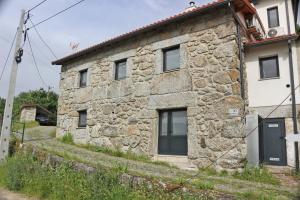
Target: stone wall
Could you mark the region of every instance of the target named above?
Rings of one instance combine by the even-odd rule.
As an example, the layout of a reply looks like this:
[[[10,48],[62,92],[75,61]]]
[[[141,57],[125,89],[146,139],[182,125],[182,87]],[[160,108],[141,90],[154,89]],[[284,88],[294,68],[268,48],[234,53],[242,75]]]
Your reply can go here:
[[[36,115],[36,108],[34,107],[26,107],[22,109],[21,112],[20,121],[23,122],[28,122],[35,121]]]
[[[106,49],[100,51],[63,66],[61,74],[57,137],[60,137],[68,132],[73,133],[76,143],[87,143],[119,149],[152,156],[157,155],[158,133],[158,113],[159,109],[182,108],[187,108],[188,124],[188,159],[199,167],[203,167],[213,161],[224,153],[228,152],[225,156],[218,160],[216,166],[223,168],[235,168],[241,166],[241,162],[245,157],[245,143],[242,137],[244,133],[244,102],[240,96],[238,45],[236,35],[236,26],[229,10],[223,8],[213,12],[201,15],[172,24]],[[162,73],[162,48],[173,45],[180,45],[181,66],[179,70]],[[114,80],[114,61],[127,57],[128,78],[118,81]],[[78,128],[78,110],[88,109],[88,125],[86,129]],[[88,86],[84,88],[78,88],[79,71],[88,68]],[[231,117],[228,113],[230,109],[239,109],[239,115]]]

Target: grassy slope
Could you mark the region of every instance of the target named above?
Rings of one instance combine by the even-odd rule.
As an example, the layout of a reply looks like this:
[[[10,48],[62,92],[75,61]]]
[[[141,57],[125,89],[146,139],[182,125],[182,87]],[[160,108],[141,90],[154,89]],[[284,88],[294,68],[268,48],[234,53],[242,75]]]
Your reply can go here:
[[[277,186],[278,183],[275,179],[269,182],[272,184],[260,183],[261,182],[268,182],[270,177],[264,175],[261,178],[260,182],[253,182],[239,179],[249,179],[258,172],[248,172],[241,175],[237,174],[234,176],[211,174],[201,171],[197,172],[185,171],[175,168],[157,164],[125,159],[126,158],[112,156],[107,154],[91,151],[87,149],[77,147],[73,145],[68,145],[56,140],[48,140],[46,141],[32,142],[31,144],[45,150],[70,160],[74,160],[88,164],[92,166],[100,166],[104,168],[112,168],[116,166],[124,166],[128,169],[129,173],[152,178],[171,181],[177,183],[181,183],[197,187],[201,189],[205,188],[208,189],[212,189],[223,192],[233,194],[240,198],[251,199],[290,199],[294,197],[296,193],[296,188],[290,188],[282,186]]]

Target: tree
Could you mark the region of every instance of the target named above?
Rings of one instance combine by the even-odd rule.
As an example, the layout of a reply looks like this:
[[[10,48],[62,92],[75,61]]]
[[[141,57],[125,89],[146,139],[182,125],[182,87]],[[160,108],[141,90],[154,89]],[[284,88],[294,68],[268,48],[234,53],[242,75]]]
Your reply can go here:
[[[58,95],[54,92],[48,92],[41,88],[42,89],[29,91],[27,92],[23,92],[16,96],[14,100],[13,113],[13,119],[15,120],[19,120],[22,105],[27,104],[37,104],[45,108],[51,112],[56,116],[57,110],[57,105]],[[0,97],[0,119],[2,115],[3,116],[5,104],[5,99],[4,99]]]

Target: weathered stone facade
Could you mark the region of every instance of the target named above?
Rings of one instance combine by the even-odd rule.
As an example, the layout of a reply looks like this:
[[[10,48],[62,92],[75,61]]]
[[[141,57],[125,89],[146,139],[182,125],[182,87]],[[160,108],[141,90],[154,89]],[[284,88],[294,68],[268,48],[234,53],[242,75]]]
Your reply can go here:
[[[58,127],[57,136],[60,137],[68,132],[72,133],[77,143],[87,143],[119,149],[152,156],[157,155],[159,110],[174,108],[187,108],[188,126],[188,157],[191,162],[199,167],[205,166],[220,156],[225,152],[229,151],[226,155],[217,161],[216,165],[223,168],[235,168],[240,166],[245,156],[244,127],[244,101],[240,96],[238,43],[237,43],[235,22],[228,8],[219,8],[212,13],[208,13],[165,26],[161,28],[138,37],[99,51],[63,66],[61,76],[58,115]],[[181,66],[179,70],[168,72],[162,72],[162,49],[174,45],[180,45]],[[123,80],[114,80],[114,61],[127,58],[127,78]],[[87,109],[88,113],[88,128],[78,128],[78,110]],[[79,71],[88,68],[88,86],[84,88],[78,88]],[[228,113],[230,109],[239,109],[239,116],[232,116]]]

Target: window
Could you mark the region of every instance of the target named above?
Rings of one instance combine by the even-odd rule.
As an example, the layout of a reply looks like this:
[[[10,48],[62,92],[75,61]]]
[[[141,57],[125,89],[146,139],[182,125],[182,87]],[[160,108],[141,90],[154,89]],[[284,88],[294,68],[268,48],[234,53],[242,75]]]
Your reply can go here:
[[[127,78],[126,77],[126,66],[127,60],[120,60],[122,61],[117,61],[115,64],[115,80],[119,80]]]
[[[87,70],[83,70],[79,72],[80,74],[80,78],[79,87],[86,87],[87,85],[87,74],[88,70],[86,69]]]
[[[174,70],[180,68],[180,46],[176,46],[174,47],[173,47],[166,49],[163,50],[163,71],[167,71]]]
[[[269,28],[277,27],[279,26],[279,22],[278,7],[275,7],[267,9],[268,18],[268,22]]]
[[[261,79],[270,78],[279,77],[279,71],[278,56],[272,56],[274,57],[261,58],[259,59],[260,69],[260,77]]]
[[[158,150],[159,154],[172,155],[187,155],[187,113],[186,109],[180,109],[178,110],[166,110],[160,111],[159,120],[159,133]]]
[[[81,110],[83,111],[78,111],[79,115],[79,118],[78,127],[86,127],[87,125],[87,110]]]

